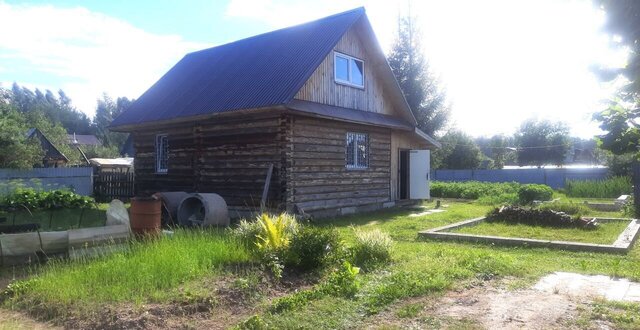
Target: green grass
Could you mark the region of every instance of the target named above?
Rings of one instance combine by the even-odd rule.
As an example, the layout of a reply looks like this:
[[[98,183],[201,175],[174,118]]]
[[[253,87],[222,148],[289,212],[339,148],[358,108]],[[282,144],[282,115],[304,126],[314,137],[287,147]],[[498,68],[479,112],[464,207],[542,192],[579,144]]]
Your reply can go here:
[[[494,206],[473,202],[460,202],[444,201],[448,206],[445,212],[419,216],[409,216],[417,211],[403,209],[393,209],[372,213],[347,216],[324,222],[321,226],[334,226],[348,246],[354,243],[354,227],[364,230],[379,229],[390,234],[393,240],[392,263],[384,268],[359,275],[362,285],[359,293],[353,298],[326,296],[293,310],[275,314],[267,312],[268,306],[261,306],[251,310],[275,329],[315,328],[364,328],[372,315],[390,309],[410,297],[436,296],[449,289],[463,287],[469,283],[495,278],[510,277],[513,284],[521,286],[530,285],[542,276],[554,271],[563,271],[618,276],[640,281],[640,249],[636,247],[626,255],[615,255],[587,252],[576,252],[538,248],[507,247],[479,244],[422,240],[418,236],[418,231],[437,227],[484,215]],[[242,246],[216,232],[200,232],[178,231],[174,238],[144,243],[135,243],[130,250],[95,260],[77,263],[61,262],[38,269],[38,276],[25,287],[22,294],[6,302],[6,306],[25,309],[40,308],[55,308],[59,311],[76,310],[85,306],[98,306],[122,303],[164,302],[173,301],[181,288],[192,287],[210,276],[218,275],[222,265],[247,262],[251,259]],[[399,317],[410,317],[416,313],[413,307],[396,311]],[[609,212],[608,216],[620,216]]]
[[[80,309],[94,309],[106,303],[129,302],[139,303],[165,301],[175,296],[178,287],[188,281],[219,272],[224,265],[250,262],[250,257],[244,246],[231,238],[223,232],[209,230],[205,231],[177,230],[173,236],[144,242],[132,242],[129,249],[111,254],[98,259],[75,262],[57,261],[38,269],[36,275],[26,282],[21,282],[20,293],[6,302],[10,306],[28,308],[35,304],[56,310],[46,312],[56,315],[73,308]]]
[[[300,323],[309,328],[356,328],[365,324],[368,316],[393,307],[399,301],[412,297],[437,294],[452,288],[463,286],[470,281],[481,280],[508,276],[513,278],[513,285],[520,287],[529,286],[542,276],[555,271],[564,271],[588,274],[602,274],[640,280],[640,250],[636,247],[626,256],[587,252],[576,252],[538,248],[505,247],[481,244],[431,241],[419,241],[417,231],[436,227],[484,215],[492,207],[470,202],[446,202],[449,206],[445,212],[416,217],[409,217],[416,211],[402,210],[391,210],[369,214],[347,216],[335,220],[330,224],[339,230],[349,245],[353,240],[353,230],[351,226],[364,229],[377,228],[389,233],[395,241],[392,265],[384,270],[363,274],[363,288],[354,300],[323,298],[301,309],[280,315],[264,315],[265,322],[276,328],[289,329],[299,328]]]
[[[470,226],[452,230],[451,232],[480,235],[484,235],[504,237],[512,237],[538,239],[547,240],[576,242],[600,244],[612,244],[629,223],[626,221],[612,221],[600,223],[597,229],[591,230],[576,228],[555,228],[540,226],[534,226],[523,224],[510,224],[495,222],[491,223],[483,222],[475,226]]]
[[[567,196],[574,197],[603,198],[616,198],[624,194],[630,194],[632,191],[632,183],[630,177],[622,176],[613,177],[603,180],[590,181],[578,180],[568,180],[565,185],[565,191]]]

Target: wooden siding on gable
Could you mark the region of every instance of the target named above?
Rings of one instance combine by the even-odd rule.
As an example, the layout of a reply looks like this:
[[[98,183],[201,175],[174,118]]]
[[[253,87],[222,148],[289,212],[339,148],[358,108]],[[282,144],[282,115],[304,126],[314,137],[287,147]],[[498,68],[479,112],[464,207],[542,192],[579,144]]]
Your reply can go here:
[[[288,161],[286,175],[286,202],[288,210],[313,214],[322,213],[328,215],[346,213],[345,208],[377,204],[378,205],[390,201],[390,143],[391,130],[376,127],[338,122],[334,121],[296,116],[292,118],[291,130],[287,139],[290,143],[287,152]],[[346,136],[347,132],[369,133],[370,160],[368,169],[346,169]]]
[[[363,28],[362,23],[357,23],[347,31],[335,47],[298,92],[294,98],[298,99],[342,107],[391,115],[395,114],[389,97],[385,93],[383,86],[380,80],[379,73],[374,69],[377,65],[364,46],[359,34]],[[334,55],[335,51],[360,59],[364,61],[364,89],[336,83],[334,77]]]

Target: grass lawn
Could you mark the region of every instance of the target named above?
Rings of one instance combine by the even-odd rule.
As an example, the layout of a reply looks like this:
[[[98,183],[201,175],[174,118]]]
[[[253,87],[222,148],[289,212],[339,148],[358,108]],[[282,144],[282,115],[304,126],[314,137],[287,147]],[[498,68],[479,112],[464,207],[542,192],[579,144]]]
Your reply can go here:
[[[504,237],[513,237],[537,239],[588,243],[603,244],[612,244],[628,225],[629,221],[612,221],[610,222],[603,222],[599,224],[598,228],[593,230],[577,228],[554,228],[521,224],[508,224],[500,222],[483,222],[475,226],[464,227],[452,230],[450,232],[480,235],[484,235]]]
[[[637,246],[625,256],[586,252],[576,252],[538,248],[504,247],[480,244],[430,241],[418,239],[418,231],[437,227],[484,215],[493,207],[471,202],[446,202],[446,212],[411,217],[416,211],[404,209],[394,209],[373,213],[342,217],[320,224],[336,228],[347,245],[352,244],[354,239],[354,229],[379,229],[390,234],[394,241],[393,262],[387,267],[359,275],[361,286],[359,293],[351,299],[326,296],[281,313],[268,313],[269,301],[247,307],[243,313],[256,314],[271,327],[281,329],[306,328],[363,328],[379,313],[400,306],[414,297],[435,297],[452,288],[460,288],[479,281],[509,277],[512,288],[529,286],[540,277],[554,271],[565,271],[589,274],[602,274],[640,280],[640,250]],[[45,318],[62,317],[69,311],[93,310],[94,314],[98,307],[124,303],[171,302],[184,293],[184,288],[196,288],[205,279],[216,278],[222,271],[223,265],[235,265],[251,262],[250,256],[242,246],[217,232],[200,232],[178,231],[174,237],[135,245],[129,251],[117,253],[100,259],[77,263],[61,262],[35,269],[37,274],[29,284],[17,289],[21,294],[3,302],[4,307],[33,311],[35,305],[42,311]],[[634,327],[640,321],[616,318],[615,325]],[[216,293],[195,290],[188,294],[195,300],[201,295],[216,295]],[[241,280],[252,277],[264,275],[257,273],[236,276]],[[429,324],[416,319],[414,326],[428,328]],[[608,213],[609,217],[619,217],[619,213]],[[635,310],[633,306],[624,308]]]

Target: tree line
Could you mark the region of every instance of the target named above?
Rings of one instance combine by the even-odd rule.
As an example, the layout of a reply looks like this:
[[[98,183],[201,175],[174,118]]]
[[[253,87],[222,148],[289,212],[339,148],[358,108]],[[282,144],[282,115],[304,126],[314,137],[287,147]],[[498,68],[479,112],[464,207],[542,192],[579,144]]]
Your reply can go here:
[[[28,129],[37,128],[69,159],[69,165],[83,164],[84,160],[79,151],[69,144],[67,134],[86,134],[95,135],[101,142],[102,146],[85,146],[82,150],[88,158],[99,157],[111,158],[120,156],[120,151],[127,138],[127,134],[108,131],[108,127],[113,119],[130,106],[134,100],[123,97],[119,97],[115,100],[106,94],[96,101],[96,116],[92,119],[74,107],[71,98],[61,89],[56,93],[49,90],[31,89],[14,83],[10,89],[0,88],[0,168],[30,168],[37,164],[41,164],[44,153],[38,141],[27,137]]]

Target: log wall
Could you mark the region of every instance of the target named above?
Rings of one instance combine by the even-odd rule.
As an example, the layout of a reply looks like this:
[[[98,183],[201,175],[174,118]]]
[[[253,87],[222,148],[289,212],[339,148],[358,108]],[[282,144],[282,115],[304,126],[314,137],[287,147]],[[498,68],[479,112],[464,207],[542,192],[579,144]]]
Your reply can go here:
[[[212,192],[220,194],[226,201],[228,205],[255,208],[259,207],[269,164],[275,164],[268,194],[268,205],[275,207],[282,207],[283,194],[281,180],[282,162],[282,154],[287,118],[280,115],[262,116],[258,117],[254,115],[224,118],[175,126],[158,127],[142,131],[133,132],[135,149],[136,195],[150,195],[156,192],[176,191],[197,192]],[[167,174],[156,173],[155,164],[155,138],[156,134],[168,134],[169,157]]]
[[[369,208],[379,208],[390,201],[390,158],[391,132],[387,129],[320,119],[296,116],[291,119],[291,129],[288,138],[289,143],[287,153],[288,161],[286,175],[286,206],[290,211],[307,213],[317,216],[329,216],[357,212]],[[347,132],[369,133],[370,158],[369,169],[346,169],[346,136]]]

